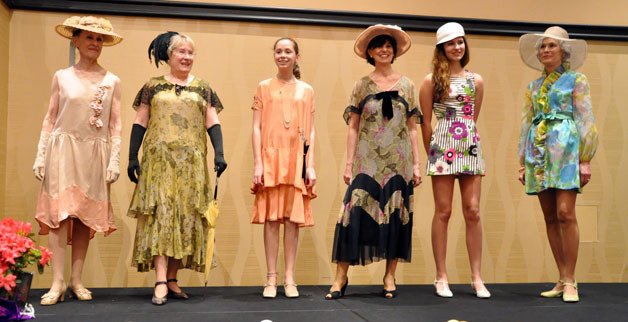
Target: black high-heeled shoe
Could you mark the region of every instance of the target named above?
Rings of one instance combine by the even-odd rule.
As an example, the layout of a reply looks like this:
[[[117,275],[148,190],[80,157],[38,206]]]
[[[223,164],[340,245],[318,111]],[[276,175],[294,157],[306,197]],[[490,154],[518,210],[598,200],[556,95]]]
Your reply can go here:
[[[168,292],[167,296],[170,298],[177,299],[182,299],[184,300],[189,298],[189,297],[186,293],[182,291],[180,292],[176,292],[172,290],[168,287]],[[168,278],[167,283],[172,283],[170,282],[176,283],[179,281],[175,278],[171,279],[169,279]]]
[[[382,296],[387,299],[392,299],[397,297],[397,292],[396,279],[394,282],[395,289],[393,290],[387,290],[385,287],[382,292]]]
[[[340,290],[341,291],[333,291],[327,294],[326,293],[325,299],[328,300],[335,300],[340,298],[344,296],[345,293],[348,286],[348,277],[345,283]]]
[[[397,290],[388,290],[384,289],[382,292],[382,296],[387,299],[393,299],[397,297]]]

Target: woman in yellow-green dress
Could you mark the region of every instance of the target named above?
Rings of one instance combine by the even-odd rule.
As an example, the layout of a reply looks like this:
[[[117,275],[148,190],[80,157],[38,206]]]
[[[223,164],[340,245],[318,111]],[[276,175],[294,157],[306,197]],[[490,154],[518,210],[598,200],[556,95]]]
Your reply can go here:
[[[176,276],[179,268],[188,268],[201,272],[205,270],[205,247],[207,236],[207,222],[203,219],[211,200],[209,173],[206,160],[207,148],[205,133],[209,134],[215,152],[214,162],[218,177],[227,167],[223,156],[222,135],[217,113],[222,110],[222,105],[217,95],[206,82],[190,74],[194,59],[194,43],[190,37],[174,32],[168,32],[157,36],[148,48],[157,65],[163,60],[170,66],[170,72],[163,76],[152,78],[142,87],[133,104],[137,112],[131,135],[128,174],[131,181],[137,183],[128,213],[138,220],[132,262],[139,271],[147,271],[154,268],[156,272],[156,281],[152,302],[157,305],[165,304],[168,298],[187,299],[187,295],[178,286]],[[145,135],[141,168],[138,159],[138,152]]]

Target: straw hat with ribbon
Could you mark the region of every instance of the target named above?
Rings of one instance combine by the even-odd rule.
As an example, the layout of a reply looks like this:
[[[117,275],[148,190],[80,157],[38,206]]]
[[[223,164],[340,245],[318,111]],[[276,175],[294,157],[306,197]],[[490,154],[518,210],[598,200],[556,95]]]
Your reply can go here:
[[[532,68],[542,71],[544,70],[544,65],[539,61],[537,43],[540,39],[549,38],[560,40],[565,42],[571,47],[570,56],[568,60],[570,64],[570,68],[574,70],[582,66],[586,58],[587,50],[587,45],[586,41],[579,39],[570,39],[566,30],[558,26],[553,26],[546,29],[544,33],[531,33],[522,35],[519,40],[519,49],[521,58],[525,64]]]
[[[411,39],[409,35],[399,27],[395,25],[388,25],[378,24],[369,27],[357,36],[354,46],[354,51],[360,58],[367,58],[366,50],[370,41],[377,36],[382,35],[387,35],[393,37],[397,43],[397,51],[396,58],[407,52],[411,46]]]
[[[78,16],[73,16],[66,19],[63,23],[56,26],[55,31],[60,35],[71,40],[74,30],[79,29],[89,31],[103,35],[104,36],[103,46],[112,46],[119,43],[124,39],[119,34],[115,33],[112,25],[108,19],[89,16],[80,17]]]

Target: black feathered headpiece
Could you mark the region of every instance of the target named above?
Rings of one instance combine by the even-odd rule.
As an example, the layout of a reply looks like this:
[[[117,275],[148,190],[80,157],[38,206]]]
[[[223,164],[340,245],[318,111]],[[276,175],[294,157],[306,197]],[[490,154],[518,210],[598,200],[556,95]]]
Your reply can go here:
[[[153,57],[158,68],[161,61],[166,62],[169,60],[168,53],[168,48],[170,44],[171,37],[179,34],[178,32],[168,31],[157,36],[150,44],[148,48],[148,53],[149,61],[153,62],[152,61]]]

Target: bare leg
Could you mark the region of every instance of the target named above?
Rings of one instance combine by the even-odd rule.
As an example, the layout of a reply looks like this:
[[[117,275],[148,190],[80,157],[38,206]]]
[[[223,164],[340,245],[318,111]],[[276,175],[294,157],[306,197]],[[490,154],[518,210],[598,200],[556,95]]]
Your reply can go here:
[[[177,274],[181,263],[181,259],[175,259],[171,257],[167,257],[167,267],[166,276],[167,280],[176,279],[177,279]],[[168,288],[176,293],[180,293],[182,291],[181,290],[178,285],[177,282],[168,282]]]
[[[386,270],[384,278],[383,277],[384,290],[391,291],[395,291],[396,289],[395,274],[398,261],[397,259],[389,259],[386,263]]]
[[[48,236],[49,240],[48,244],[53,254],[51,259],[53,280],[50,291],[60,292],[65,291],[64,270],[65,257],[67,240],[68,219],[66,219],[60,223],[59,229],[51,229]]]
[[[561,232],[556,206],[557,202],[556,197],[556,189],[549,189],[538,194],[539,201],[543,212],[546,225],[546,231],[551,250],[559,272],[559,280],[564,282],[565,276],[565,260],[563,254],[563,250]],[[563,286],[561,282],[557,282],[553,289],[554,290],[559,291],[563,289]]]
[[[482,245],[482,228],[479,211],[481,191],[481,176],[477,175],[470,176],[462,175],[459,179],[462,201],[462,207],[466,230],[466,243],[471,269],[473,286],[477,293],[486,291],[481,275]]]
[[[277,268],[276,270],[277,263],[279,240],[279,233],[280,223],[277,221],[272,222],[267,220],[264,225],[264,242],[266,258],[267,270],[267,280],[266,285],[270,285],[275,286],[277,285]]]
[[[453,192],[455,177],[447,175],[445,176],[432,176],[432,184],[435,203],[435,211],[432,223],[432,244],[433,252],[436,268],[436,280],[442,282],[435,285],[438,291],[448,287],[448,281],[446,265],[447,238],[448,224],[451,215],[452,207]]]
[[[294,274],[294,270],[298,246],[299,228],[298,224],[293,223],[287,220],[284,223],[284,246],[285,268],[285,284],[295,284]]]
[[[575,210],[575,206],[577,194],[574,190],[556,190],[556,200],[557,214],[561,232],[563,266],[564,282],[569,283],[564,286],[564,291],[566,295],[573,295],[577,294],[577,290],[571,284],[575,284],[575,269],[578,255],[579,243],[579,230]]]
[[[166,281],[167,279],[168,260],[166,256],[162,255],[152,257],[154,260],[155,271],[156,277],[156,282]],[[166,296],[167,292],[167,284],[162,284],[155,287],[154,294],[157,297],[161,298]]]
[[[72,267],[70,283],[73,289],[78,290],[83,289],[82,278],[82,273],[89,244],[90,232],[90,228],[86,226],[78,219],[74,219],[72,225]]]

